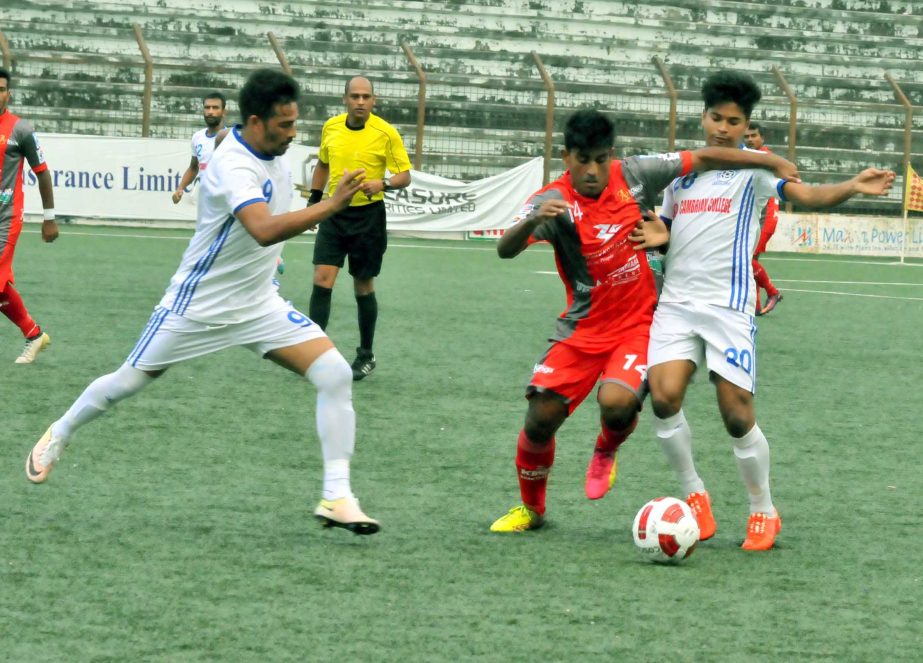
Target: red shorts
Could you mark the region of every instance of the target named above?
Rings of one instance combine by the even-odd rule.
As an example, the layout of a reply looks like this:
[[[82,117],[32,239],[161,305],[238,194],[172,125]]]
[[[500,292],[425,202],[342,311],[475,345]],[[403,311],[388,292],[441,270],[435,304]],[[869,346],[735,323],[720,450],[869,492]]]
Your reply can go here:
[[[598,382],[613,382],[621,385],[632,391],[642,403],[646,394],[646,378],[649,329],[626,337],[607,351],[599,353],[576,349],[565,342],[554,342],[536,364],[526,393],[527,399],[537,392],[550,392],[562,398],[568,404],[568,414],[572,413],[586,397]]]
[[[0,292],[4,289],[8,283],[14,283],[14,276],[12,268],[13,258],[16,246],[22,227],[21,217],[18,221],[15,219],[12,221],[10,230],[2,244],[0,244]]]

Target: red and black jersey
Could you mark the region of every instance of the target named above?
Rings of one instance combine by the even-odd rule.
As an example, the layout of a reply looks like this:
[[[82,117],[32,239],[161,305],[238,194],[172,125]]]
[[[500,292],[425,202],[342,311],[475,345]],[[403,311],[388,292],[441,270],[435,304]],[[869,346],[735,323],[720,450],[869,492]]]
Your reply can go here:
[[[777,198],[770,198],[761,214],[761,228],[771,227],[774,232],[777,221],[779,208],[779,204]],[[757,149],[759,151],[767,153],[773,153],[767,146],[763,146]]]
[[[41,148],[30,124],[8,110],[0,114],[0,288],[4,287],[6,283],[14,280],[12,269],[12,257],[22,226],[24,206],[23,170],[26,160],[35,174],[39,174],[47,169]]]
[[[528,242],[549,242],[554,248],[558,272],[566,290],[567,308],[560,314],[552,340],[563,341],[589,351],[603,350],[631,330],[650,325],[657,298],[654,280],[643,251],[636,250],[628,237],[644,210],[652,210],[662,190],[675,178],[685,175],[691,170],[692,158],[689,151],[629,158],[611,163],[609,184],[596,199],[582,196],[573,188],[569,172],[531,196],[517,218],[527,218],[547,199],[564,199],[571,205],[570,213],[548,220],[535,230]]]

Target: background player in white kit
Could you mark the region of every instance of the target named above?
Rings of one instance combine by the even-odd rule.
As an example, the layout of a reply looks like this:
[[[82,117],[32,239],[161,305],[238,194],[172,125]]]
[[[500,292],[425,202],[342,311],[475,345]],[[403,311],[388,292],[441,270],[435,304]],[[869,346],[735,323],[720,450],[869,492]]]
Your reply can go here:
[[[191,141],[191,160],[171,198],[174,204],[180,203],[186,188],[193,182],[197,175],[205,171],[216,146],[216,138],[225,128],[226,104],[226,97],[220,92],[216,91],[206,95],[203,99],[203,117],[206,127],[193,134]]]
[[[655,420],[655,431],[699,521],[702,541],[714,535],[716,527],[707,490],[695,469],[691,447],[691,431],[682,411],[683,396],[694,373],[703,361],[716,388],[718,404],[727,431],[732,435],[738,468],[750,495],[750,515],[743,549],[763,551],[772,547],[782,523],[772,501],[769,486],[769,444],[756,422],[753,397],[756,388],[755,311],[756,292],[751,261],[759,233],[759,213],[772,196],[811,207],[831,207],[858,193],[881,195],[889,189],[895,175],[891,171],[868,169],[850,180],[836,184],[811,187],[798,182],[778,180],[767,170],[710,171],[679,178],[665,192],[660,222],[642,224],[643,249],[670,241],[665,260],[665,281],[651,329],[647,374]],[[739,146],[760,91],[748,75],[723,70],[707,78],[702,89],[705,106],[701,122],[709,146]]]
[[[310,380],[317,389],[317,427],[324,458],[324,495],[314,514],[327,526],[341,526],[361,535],[377,532],[380,524],[363,513],[350,489],[349,464],[355,442],[355,415],[352,405],[352,369],[318,325],[283,301],[270,282],[284,240],[296,236],[347,206],[361,183],[363,171],[346,172],[334,197],[309,208],[291,212],[292,173],[284,154],[296,133],[299,91],[295,80],[277,70],[263,69],[254,72],[241,90],[239,103],[244,124],[236,126],[219,146],[203,178],[196,231],[165,294],[125,363],[115,372],[93,381],[60,420],[54,421],[25,461],[28,479],[42,483],[77,429],[104,413],[112,405],[141,390],[173,364],[235,346],[243,346]]]

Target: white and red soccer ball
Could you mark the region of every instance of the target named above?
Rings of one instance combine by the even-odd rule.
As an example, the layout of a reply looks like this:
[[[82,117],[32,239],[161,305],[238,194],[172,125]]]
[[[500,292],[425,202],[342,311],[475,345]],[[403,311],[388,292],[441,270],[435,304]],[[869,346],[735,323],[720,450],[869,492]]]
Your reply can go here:
[[[700,533],[697,521],[691,509],[684,501],[671,497],[658,497],[648,502],[640,509],[635,518],[632,529],[634,543],[642,554],[651,561],[676,564],[681,562],[692,554],[698,542]]]

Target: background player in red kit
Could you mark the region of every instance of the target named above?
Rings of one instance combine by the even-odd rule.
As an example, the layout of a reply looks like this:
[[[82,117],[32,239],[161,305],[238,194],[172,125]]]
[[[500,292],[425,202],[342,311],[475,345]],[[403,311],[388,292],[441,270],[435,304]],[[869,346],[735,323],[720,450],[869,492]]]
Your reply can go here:
[[[11,76],[7,70],[0,68],[0,311],[21,330],[26,341],[23,351],[14,362],[20,364],[32,363],[39,352],[50,343],[50,338],[31,317],[14,285],[12,265],[16,245],[22,228],[24,204],[23,175],[23,164],[26,160],[37,178],[44,209],[44,222],[42,226],[42,237],[45,242],[52,242],[58,237],[58,230],[55,220],[52,180],[37,139],[30,124],[7,109],[10,96]]]
[[[514,224],[497,243],[500,258],[513,258],[531,244],[542,240],[553,245],[558,271],[566,289],[567,308],[558,318],[550,347],[536,364],[527,392],[529,403],[524,426],[519,435],[516,459],[522,502],[492,524],[491,531],[515,532],[538,528],[544,523],[547,477],[554,458],[556,430],[601,380],[597,397],[601,414],[601,428],[587,474],[585,489],[589,499],[601,499],[615,482],[617,449],[635,428],[643,397],[649,330],[656,301],[654,278],[643,252],[636,251],[628,238],[644,211],[652,210],[661,191],[675,178],[699,169],[747,167],[775,167],[780,176],[795,176],[795,167],[784,160],[744,150],[712,147],[694,151],[613,160],[614,127],[598,110],[579,110],[566,123],[562,156],[568,172],[529,198]]]
[[[765,252],[767,243],[774,233],[777,225],[779,207],[777,198],[770,198],[763,211],[760,236],[754,252],[752,263],[753,273],[757,288],[756,297],[756,315],[760,316],[770,312],[783,299],[782,295],[772,282],[768,274],[758,260],[759,256]],[[750,122],[744,134],[744,142],[748,148],[764,152],[771,153],[770,149],[764,145],[764,139],[761,133],[761,126],[755,122]],[[767,292],[767,299],[765,304],[761,304],[762,300],[759,293],[760,287]]]

